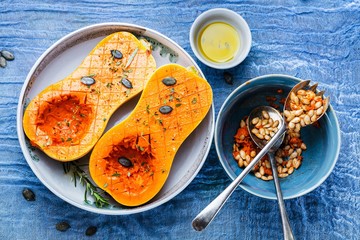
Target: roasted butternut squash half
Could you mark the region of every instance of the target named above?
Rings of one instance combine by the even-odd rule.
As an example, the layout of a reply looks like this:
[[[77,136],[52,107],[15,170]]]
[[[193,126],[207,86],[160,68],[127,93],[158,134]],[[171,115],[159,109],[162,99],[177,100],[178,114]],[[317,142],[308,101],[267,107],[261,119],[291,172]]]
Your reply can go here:
[[[24,112],[23,123],[24,130],[32,145],[36,146],[53,159],[65,162],[75,160],[87,154],[93,147],[104,131],[110,117],[120,106],[142,91],[147,81],[156,68],[156,63],[149,48],[129,32],[118,32],[108,36],[101,41],[97,45],[74,71],[64,79],[49,86],[37,95],[29,104]]]
[[[153,74],[144,89],[138,103],[130,115],[123,121],[105,133],[95,146],[90,156],[89,169],[92,178],[98,186],[110,194],[120,204],[128,206],[137,206],[145,203],[152,199],[160,190],[168,177],[175,155],[183,142],[205,117],[211,106],[213,98],[211,88],[208,82],[193,72],[177,64],[168,64],[157,69]]]

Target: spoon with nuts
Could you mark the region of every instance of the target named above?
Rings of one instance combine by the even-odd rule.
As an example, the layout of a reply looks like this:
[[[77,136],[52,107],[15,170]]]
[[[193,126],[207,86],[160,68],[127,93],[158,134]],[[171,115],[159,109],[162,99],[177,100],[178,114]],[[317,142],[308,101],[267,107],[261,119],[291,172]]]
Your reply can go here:
[[[255,108],[250,114],[247,121],[247,124],[250,136],[257,146],[262,149],[266,146],[268,142],[275,134],[278,130],[278,125],[285,126],[284,121],[279,112],[271,107],[265,106],[260,106],[262,107]],[[282,193],[278,176],[277,171],[276,161],[274,155],[276,151],[282,143],[285,135],[282,135],[282,138],[278,139],[276,143],[272,146],[267,154],[271,165],[276,192],[280,211],[281,218],[282,222],[284,235],[284,239],[294,239],[287,215]]]
[[[286,99],[284,107],[284,116],[288,125],[289,130],[299,132],[301,128],[314,123],[322,117],[325,113],[329,105],[329,97],[325,98],[323,97],[324,91],[317,92],[316,89],[318,84],[317,83],[311,86],[309,85],[311,80],[305,80],[307,81],[302,81],[293,87]]]

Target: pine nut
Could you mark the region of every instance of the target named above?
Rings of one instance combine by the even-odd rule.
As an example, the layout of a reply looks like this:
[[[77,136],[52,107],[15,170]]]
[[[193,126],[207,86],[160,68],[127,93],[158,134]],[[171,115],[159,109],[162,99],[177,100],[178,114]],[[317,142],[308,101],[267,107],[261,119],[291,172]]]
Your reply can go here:
[[[254,135],[260,139],[264,139],[264,136],[258,133],[259,134],[256,134]]]
[[[288,174],[292,174],[294,170],[294,167],[290,167],[288,170]]]
[[[268,180],[273,180],[273,176],[269,175],[268,178]]]
[[[289,159],[287,163],[286,166],[288,168],[292,166],[292,159],[290,159],[290,161]]]
[[[299,110],[294,111],[295,116],[297,116],[297,117],[301,115],[303,113],[303,109],[299,109]]]
[[[300,147],[301,147],[302,150],[306,150],[307,148],[305,143],[302,143]]]
[[[295,150],[289,157],[290,158],[294,158],[298,156],[298,154]]]
[[[309,110],[311,111],[308,111],[307,115],[311,118],[314,114],[314,110]]]
[[[316,110],[316,114],[319,115],[321,115],[323,112],[323,106],[322,106]]]
[[[262,177],[260,173],[258,172],[256,172],[255,175],[257,178],[261,178]]]
[[[254,134],[258,134],[259,132],[260,131],[256,128],[254,128],[250,131]]]
[[[314,106],[316,110],[317,109],[320,108],[322,106],[322,102],[321,101],[317,101],[319,102],[316,102]]]
[[[306,105],[309,105],[310,103],[309,99],[305,98],[301,99],[301,102]]]
[[[249,164],[251,160],[251,157],[248,155],[246,155],[245,159]]]
[[[274,128],[278,127],[279,123],[279,120],[275,120],[272,126]]]
[[[236,155],[235,159],[238,160],[240,159],[240,155],[238,155],[240,154]]]
[[[250,156],[254,158],[256,155],[256,151],[251,151]]]
[[[241,120],[240,125],[241,129],[243,126],[244,128],[246,124],[244,120]]]
[[[310,116],[309,115],[305,115],[303,119],[306,125],[309,125],[311,123]]]
[[[305,95],[306,94],[305,90],[301,89],[297,91],[297,95]]]
[[[244,161],[243,164],[244,162],[244,167],[247,167],[248,166],[248,162]]]
[[[317,115],[314,114],[311,118],[311,122],[316,122],[317,118]]]
[[[251,120],[253,121],[251,121],[253,125],[256,125],[259,121],[260,119],[257,117],[256,117]]]
[[[298,168],[300,165],[300,161],[296,158],[294,158],[292,162],[294,168],[297,169],[298,169]]]
[[[272,168],[271,167],[270,162],[266,160],[265,163],[265,167],[268,169]]]
[[[244,161],[240,158],[238,161],[238,165],[239,167],[243,167],[244,165]]]
[[[264,176],[262,176],[261,179],[267,181],[268,179],[268,177]]]
[[[264,173],[265,175],[264,168],[262,165],[259,170],[260,173],[263,177]]]
[[[289,129],[294,129],[295,128],[295,124],[292,122],[291,121],[288,125]]]
[[[299,117],[296,117],[290,121],[294,123],[299,123],[300,122],[300,118]]]
[[[302,152],[301,145],[300,148],[297,148],[296,151],[298,154],[299,155],[301,155]]]
[[[282,164],[283,160],[281,157],[277,157],[277,155],[275,158],[277,162],[277,163]]]
[[[288,176],[290,174],[284,173],[282,173],[278,175],[280,178],[284,178]]]
[[[263,126],[267,124],[268,122],[268,120],[267,119],[263,119],[261,122],[261,123]]]
[[[284,110],[284,115],[287,119],[290,115],[290,111],[286,110]]]
[[[282,173],[287,173],[288,169],[288,167],[287,169],[286,167],[282,169]]]
[[[265,119],[269,119],[270,118],[268,112],[266,111],[262,111],[262,115]]]
[[[277,167],[277,172],[280,173],[282,173],[283,168],[280,166]]]
[[[240,153],[240,157],[245,160],[246,156],[246,154],[244,150],[241,150]]]

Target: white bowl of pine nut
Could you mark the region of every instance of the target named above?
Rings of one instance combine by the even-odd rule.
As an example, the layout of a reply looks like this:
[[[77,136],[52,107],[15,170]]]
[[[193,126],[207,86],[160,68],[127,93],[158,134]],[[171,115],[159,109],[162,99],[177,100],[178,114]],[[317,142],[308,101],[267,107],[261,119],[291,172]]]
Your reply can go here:
[[[230,178],[235,179],[256,155],[259,151],[248,135],[246,123],[246,118],[254,108],[265,105],[276,107],[282,114],[284,101],[293,86],[303,80],[291,76],[274,74],[257,77],[246,82],[233,91],[224,102],[219,112],[216,123],[214,140],[216,149],[221,163]],[[323,183],[332,171],[338,158],[340,147],[340,131],[338,121],[333,109],[330,105],[322,118],[314,124],[306,126],[295,127],[296,131],[288,132],[284,142],[275,155],[284,199],[289,199],[299,197],[310,192]],[[277,199],[269,161],[265,156],[253,169],[240,185],[243,189],[257,196],[269,199]]]

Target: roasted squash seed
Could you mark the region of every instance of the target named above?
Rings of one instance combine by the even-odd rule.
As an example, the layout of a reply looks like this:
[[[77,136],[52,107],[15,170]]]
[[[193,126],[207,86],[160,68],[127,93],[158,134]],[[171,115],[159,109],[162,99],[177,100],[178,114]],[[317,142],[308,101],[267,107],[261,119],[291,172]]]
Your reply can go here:
[[[162,82],[163,84],[167,86],[171,86],[176,84],[176,79],[172,77],[167,77],[163,79]]]
[[[95,83],[95,79],[93,77],[87,76],[85,76],[81,78],[81,82],[86,85],[89,86],[93,85]]]
[[[160,107],[159,111],[161,112],[159,113],[166,114],[170,113],[173,109],[173,108],[167,105],[163,105],[165,106]]]
[[[35,201],[35,195],[30,189],[26,188],[24,188],[22,192],[24,198],[28,201]]]
[[[122,59],[123,58],[123,54],[118,50],[111,50],[111,55],[116,59]]]
[[[63,221],[56,224],[56,229],[59,231],[63,232],[67,231],[70,227],[70,226],[67,222]]]
[[[133,87],[131,82],[126,78],[122,78],[121,81],[122,85],[129,89],[132,89]]]
[[[118,160],[118,161],[123,167],[128,168],[133,167],[133,163],[131,162],[132,161],[124,157],[120,157]]]
[[[90,236],[94,235],[97,231],[97,227],[93,226],[91,226],[87,228],[85,234],[86,236]]]

